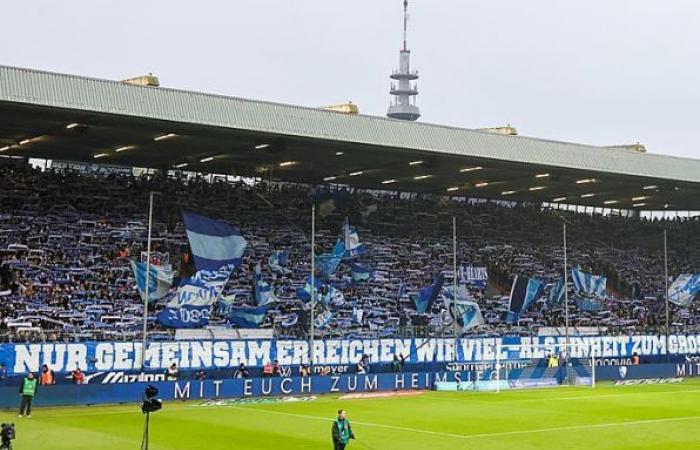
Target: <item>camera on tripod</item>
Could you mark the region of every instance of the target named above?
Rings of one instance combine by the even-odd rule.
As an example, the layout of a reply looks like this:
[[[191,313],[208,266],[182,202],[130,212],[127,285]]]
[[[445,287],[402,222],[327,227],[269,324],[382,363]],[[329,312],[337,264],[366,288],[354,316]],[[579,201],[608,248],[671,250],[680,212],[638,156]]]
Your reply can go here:
[[[155,412],[162,408],[162,401],[156,398],[159,392],[157,388],[151,385],[149,385],[144,392],[143,401],[141,407],[142,412],[145,414]]]
[[[143,394],[143,401],[141,406],[141,410],[145,415],[145,422],[141,448],[141,450],[148,450],[149,444],[149,434],[150,414],[159,410],[162,408],[162,401],[156,398],[159,392],[156,386],[148,385]]]
[[[15,432],[15,428],[14,424],[6,423],[2,423],[0,426],[0,444],[1,442],[0,450],[11,450],[12,446],[11,445],[11,441],[15,439],[16,434]]]

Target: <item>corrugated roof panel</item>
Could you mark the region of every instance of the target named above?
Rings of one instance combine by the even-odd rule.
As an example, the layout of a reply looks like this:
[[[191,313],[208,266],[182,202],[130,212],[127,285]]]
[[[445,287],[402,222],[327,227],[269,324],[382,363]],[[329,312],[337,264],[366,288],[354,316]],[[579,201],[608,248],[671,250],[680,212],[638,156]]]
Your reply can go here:
[[[407,149],[527,163],[599,172],[604,172],[694,182],[700,182],[700,160],[630,152],[626,150],[544,140],[520,136],[509,136],[423,123],[404,122],[373,116],[352,116],[317,109],[161,88],[134,86],[118,82],[0,66],[0,101],[24,103],[82,110],[261,132]]]

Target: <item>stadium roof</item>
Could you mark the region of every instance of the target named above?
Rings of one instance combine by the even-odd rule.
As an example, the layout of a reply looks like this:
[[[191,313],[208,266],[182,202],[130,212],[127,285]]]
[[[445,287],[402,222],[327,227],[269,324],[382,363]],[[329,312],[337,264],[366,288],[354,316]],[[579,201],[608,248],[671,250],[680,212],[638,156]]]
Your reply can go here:
[[[163,88],[138,86],[112,81],[0,66],[0,154],[164,169],[180,167],[186,170],[315,183],[340,183],[361,187],[478,197],[568,203],[626,209],[657,209],[700,210],[700,160],[642,153],[626,148],[613,148],[561,142],[422,123],[412,123],[372,116],[343,114],[331,111]]]

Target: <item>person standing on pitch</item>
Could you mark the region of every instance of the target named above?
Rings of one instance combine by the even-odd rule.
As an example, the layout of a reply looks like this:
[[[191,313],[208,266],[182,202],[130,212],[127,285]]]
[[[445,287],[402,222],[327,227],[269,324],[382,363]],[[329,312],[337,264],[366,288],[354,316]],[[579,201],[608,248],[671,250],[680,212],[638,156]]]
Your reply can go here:
[[[337,419],[333,421],[332,432],[332,438],[334,446],[334,450],[344,450],[350,439],[355,439],[354,433],[352,431],[349,419],[347,419],[345,410],[339,410]]]
[[[26,413],[27,418],[31,418],[31,407],[32,401],[35,395],[37,387],[37,381],[34,377],[33,373],[29,372],[27,376],[23,381],[20,387],[19,393],[22,399],[20,405],[19,417],[21,417]]]

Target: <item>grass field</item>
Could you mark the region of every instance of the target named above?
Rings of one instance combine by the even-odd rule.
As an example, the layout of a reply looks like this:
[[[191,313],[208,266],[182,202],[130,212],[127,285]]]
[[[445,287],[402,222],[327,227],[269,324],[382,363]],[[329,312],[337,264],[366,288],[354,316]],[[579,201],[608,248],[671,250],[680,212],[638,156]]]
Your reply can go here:
[[[562,388],[495,393],[458,393],[428,392],[418,396],[362,400],[341,400],[337,397],[324,396],[308,402],[201,407],[201,402],[169,403],[152,417],[151,450],[177,449],[200,450],[234,449],[330,449],[330,421],[339,407],[347,410],[357,437],[347,448],[377,450],[406,449],[640,449],[700,449],[700,381],[687,380],[677,385],[620,386],[600,385],[596,388]],[[31,419],[20,418],[8,411],[0,412],[0,420],[15,422],[18,434],[14,450],[34,449],[51,450],[123,450],[140,448],[143,418],[136,404],[127,406],[36,409]]]

